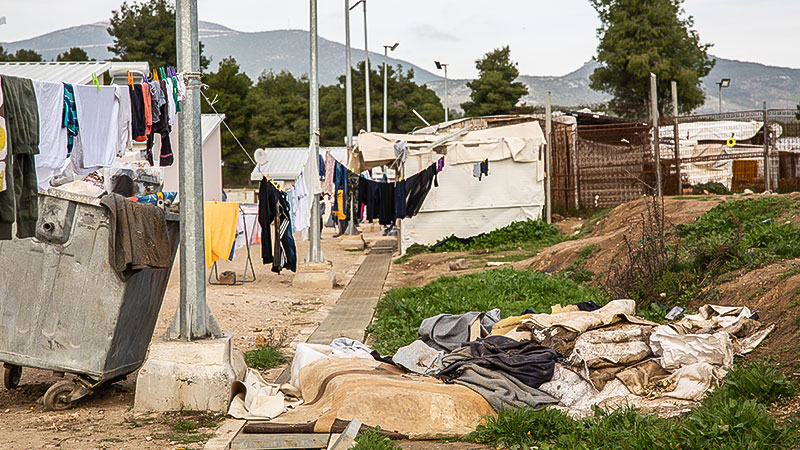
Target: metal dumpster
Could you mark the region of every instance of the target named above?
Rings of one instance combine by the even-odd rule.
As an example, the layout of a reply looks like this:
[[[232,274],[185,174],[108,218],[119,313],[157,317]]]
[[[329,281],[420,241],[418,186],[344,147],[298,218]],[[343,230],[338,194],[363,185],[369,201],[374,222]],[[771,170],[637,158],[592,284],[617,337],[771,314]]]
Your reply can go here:
[[[5,385],[12,390],[19,384],[22,366],[78,375],[70,381],[62,381],[52,386],[43,397],[47,409],[64,409],[99,386],[122,379],[142,365],[151,339],[167,285],[171,269],[144,269],[122,282],[109,263],[110,212],[97,199],[55,190],[39,195],[39,215],[36,238],[0,241],[0,361],[5,363]],[[173,262],[179,241],[179,220],[177,214],[167,213],[168,228]]]

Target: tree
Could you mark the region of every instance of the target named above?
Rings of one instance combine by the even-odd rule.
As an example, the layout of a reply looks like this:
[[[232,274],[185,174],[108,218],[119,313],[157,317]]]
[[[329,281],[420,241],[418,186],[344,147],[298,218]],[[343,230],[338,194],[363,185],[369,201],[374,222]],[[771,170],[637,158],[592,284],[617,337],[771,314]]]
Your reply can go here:
[[[82,49],[78,47],[72,47],[67,51],[58,55],[56,60],[60,62],[68,62],[95,61],[95,59],[90,59],[87,53]]]
[[[16,50],[18,51],[13,54],[6,52],[4,48],[0,44],[0,62],[40,62],[44,60],[41,55],[33,50],[25,49]]]
[[[413,69],[406,71],[400,66],[395,67],[388,66],[388,87],[389,101],[387,106],[388,112],[387,131],[394,133],[406,133],[425,125],[413,114],[412,109],[416,111],[431,123],[438,123],[444,120],[444,111],[440,100],[433,90],[426,86],[415,83]],[[343,146],[346,133],[346,121],[344,76],[340,76],[338,85],[320,86],[320,126],[321,142],[327,145]],[[364,63],[360,62],[352,72],[353,110],[354,136],[361,130],[366,128],[366,109],[364,79]],[[373,131],[381,131],[383,120],[383,65],[378,72],[371,69],[370,82],[370,91]]]
[[[683,0],[591,0],[600,17],[601,27],[596,31],[600,40],[597,59],[601,64],[590,77],[592,89],[608,92],[613,97],[609,106],[617,114],[640,118],[647,116],[650,72],[655,73],[659,81],[657,93],[659,111],[665,112],[671,106],[670,81],[677,81],[679,110],[683,113],[688,113],[704,103],[705,95],[701,87],[701,78],[708,75],[715,61],[706,54],[711,44],[701,44],[698,33],[692,29],[693,17],[686,16],[682,6]]]
[[[253,151],[248,133],[250,110],[247,103],[247,98],[253,83],[248,76],[240,71],[240,67],[234,58],[230,57],[222,60],[217,71],[203,75],[203,82],[209,86],[203,92],[214,104],[214,110],[205,99],[201,100],[201,109],[203,113],[213,113],[215,108],[219,113],[225,114],[225,122],[249,152]],[[240,148],[233,136],[226,128],[222,130],[222,158],[225,163],[223,170],[223,175],[226,185],[245,185],[252,164]]]
[[[515,113],[516,106],[522,96],[528,94],[528,89],[523,83],[515,81],[519,75],[518,65],[510,60],[510,48],[507,46],[485,54],[483,58],[476,61],[476,67],[479,72],[479,77],[466,83],[471,90],[470,101],[461,104],[465,116],[480,116]]]
[[[169,65],[176,66],[176,33],[175,29],[176,19],[174,6],[166,0],[147,0],[141,3],[129,3],[125,0],[118,10],[113,10],[108,31],[114,40],[114,45],[107,48],[116,55],[116,60],[127,61],[148,61],[151,68],[156,68]],[[202,55],[203,46],[200,42],[200,67],[202,71],[208,68],[210,61]]]

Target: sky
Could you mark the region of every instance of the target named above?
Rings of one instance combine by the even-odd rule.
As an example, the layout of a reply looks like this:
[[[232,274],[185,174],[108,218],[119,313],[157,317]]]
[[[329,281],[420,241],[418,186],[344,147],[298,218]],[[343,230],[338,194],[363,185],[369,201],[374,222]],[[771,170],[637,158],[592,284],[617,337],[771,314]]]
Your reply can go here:
[[[448,75],[452,78],[471,78],[476,75],[475,60],[495,48],[510,44],[512,59],[518,62],[520,74],[560,76],[577,69],[596,54],[598,18],[589,0],[495,0],[490,2],[474,0],[367,0],[369,50],[383,52],[383,45],[400,44],[392,56],[412,62],[436,74],[435,59],[448,64]],[[710,53],[720,57],[800,69],[800,52],[797,48],[797,29],[800,16],[800,0],[685,0],[684,9],[693,17],[702,42],[714,44]],[[0,42],[9,42],[33,37],[65,27],[107,20],[122,0],[2,0],[0,16],[6,16],[7,25],[0,25]],[[199,19],[214,22],[236,30],[249,32],[283,29],[308,29],[309,2],[304,0],[198,0]],[[344,1],[318,0],[320,37],[344,43]],[[362,4],[350,13],[351,41],[354,48],[363,49],[364,37]]]

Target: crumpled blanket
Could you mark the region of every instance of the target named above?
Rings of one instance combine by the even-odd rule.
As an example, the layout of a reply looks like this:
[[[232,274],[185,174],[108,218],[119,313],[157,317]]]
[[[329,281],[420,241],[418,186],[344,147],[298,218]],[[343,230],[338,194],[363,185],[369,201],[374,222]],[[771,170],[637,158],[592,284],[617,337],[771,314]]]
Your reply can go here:
[[[702,362],[724,367],[730,367],[733,361],[734,349],[729,334],[725,332],[719,332],[712,334],[680,334],[673,328],[667,325],[657,326],[650,338],[650,345],[654,354],[660,358],[660,365],[669,372],[684,366]]]
[[[527,319],[522,321],[520,327],[531,329],[543,329],[558,326],[580,333],[593,329],[624,321],[635,324],[654,326],[658,324],[634,316],[636,305],[634,300],[621,299],[612,301],[595,311],[578,311],[549,314],[533,314]]]
[[[400,347],[392,358],[393,363],[413,373],[424,375],[429,375],[437,372],[443,369],[442,358],[445,352],[435,350],[420,340],[416,340],[404,347]]]
[[[473,312],[458,315],[448,314],[440,314],[423,320],[418,331],[420,339],[431,348],[448,352],[458,349],[463,344],[475,338],[487,336],[490,332],[494,324],[500,320],[500,309],[494,309],[485,313]]]
[[[139,271],[145,268],[170,268],[172,260],[172,249],[167,228],[165,212],[160,208],[154,205],[135,203],[117,194],[110,194],[101,198],[100,204],[108,209],[111,215],[109,239],[109,263],[123,281],[129,278]]]
[[[444,357],[443,362],[446,368],[436,376],[446,381],[453,380],[460,377],[464,366],[472,364],[496,371],[504,373],[517,379],[524,384],[533,388],[537,388],[552,378],[555,362],[563,356],[551,348],[528,341],[519,342],[502,336],[490,336],[464,345],[460,350]]]

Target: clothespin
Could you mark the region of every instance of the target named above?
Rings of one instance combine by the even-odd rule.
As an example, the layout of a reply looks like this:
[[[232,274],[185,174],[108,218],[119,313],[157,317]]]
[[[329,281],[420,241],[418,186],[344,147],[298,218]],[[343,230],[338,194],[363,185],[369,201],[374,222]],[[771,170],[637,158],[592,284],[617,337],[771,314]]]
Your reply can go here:
[[[164,67],[160,67],[159,69],[159,73],[160,73],[162,79],[163,79],[167,78],[166,73]]]
[[[94,72],[92,75],[92,80],[93,84],[97,87],[99,93],[101,90],[98,78],[96,74]]]
[[[128,84],[129,86],[133,85],[133,76],[131,72],[129,70],[127,73]]]
[[[153,73],[153,77],[154,81],[158,82],[159,80],[159,78],[156,69],[153,69],[152,71]]]

